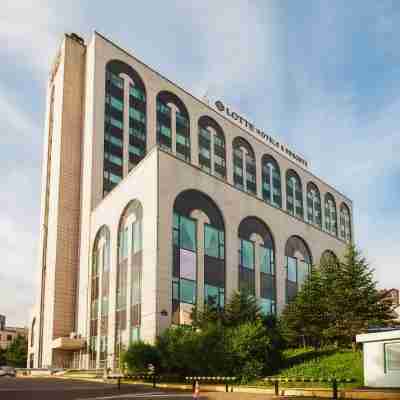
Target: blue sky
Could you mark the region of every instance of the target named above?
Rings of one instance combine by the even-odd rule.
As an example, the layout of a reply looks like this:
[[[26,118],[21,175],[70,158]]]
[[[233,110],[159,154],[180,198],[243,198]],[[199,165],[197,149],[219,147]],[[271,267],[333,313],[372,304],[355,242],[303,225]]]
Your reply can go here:
[[[200,97],[205,94],[222,99],[248,116],[257,124],[305,156],[311,164],[311,170],[354,200],[355,240],[376,270],[375,276],[381,287],[400,287],[399,241],[400,237],[400,209],[396,200],[400,198],[400,140],[399,127],[400,105],[400,4],[395,1],[333,1],[323,0],[300,2],[280,0],[241,1],[237,0],[126,1],[112,2],[75,0],[64,2],[45,0],[16,0],[4,2],[0,11],[0,150],[0,168],[3,185],[0,194],[0,253],[2,260],[0,271],[1,313],[7,315],[9,324],[27,324],[38,282],[37,249],[39,226],[39,199],[46,82],[51,61],[65,32],[76,32],[88,39],[95,28],[174,81]]]

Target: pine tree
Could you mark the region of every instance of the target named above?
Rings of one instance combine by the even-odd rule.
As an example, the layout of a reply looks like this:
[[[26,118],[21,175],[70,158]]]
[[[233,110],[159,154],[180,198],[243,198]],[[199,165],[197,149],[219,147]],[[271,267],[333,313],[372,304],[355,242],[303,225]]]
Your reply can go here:
[[[261,319],[261,308],[255,296],[251,296],[244,292],[236,292],[232,294],[229,302],[226,304],[224,312],[224,321],[225,325],[230,326],[237,326],[244,323],[251,322]]]
[[[336,278],[326,282],[326,297],[330,304],[331,326],[325,334],[330,338],[334,338],[343,344],[354,344],[356,335],[367,330],[370,325],[385,325],[391,321],[391,307],[389,303],[382,301],[373,276],[373,270],[369,267],[368,263],[354,245],[349,245],[346,251],[343,262],[339,264],[340,267],[336,274],[331,272],[331,278]]]
[[[386,325],[392,318],[390,303],[382,301],[373,278],[373,271],[369,266],[366,260],[353,245],[349,245],[347,249],[342,262],[333,257],[324,258],[319,266],[314,268],[309,278],[305,283],[293,302],[288,305],[282,314],[282,323],[285,328],[286,337],[291,341],[301,342],[302,338],[306,344],[319,345],[330,343],[343,346],[354,345],[356,335],[366,331],[370,325]]]

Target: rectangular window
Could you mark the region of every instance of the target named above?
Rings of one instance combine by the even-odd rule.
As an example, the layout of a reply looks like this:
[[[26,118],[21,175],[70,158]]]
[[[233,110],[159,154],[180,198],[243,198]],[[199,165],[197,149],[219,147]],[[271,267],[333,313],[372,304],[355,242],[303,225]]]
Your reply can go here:
[[[180,262],[180,274],[181,278],[183,278],[195,281],[196,279],[196,253],[184,249],[180,249],[180,256],[179,254]]]
[[[180,288],[181,302],[191,304],[195,304],[196,302],[196,282],[183,279],[181,279],[180,282]]]
[[[397,343],[385,343],[384,346],[385,372],[398,371],[400,371],[400,342],[395,342]]]
[[[265,248],[261,246],[259,247],[260,253],[260,268],[261,272],[267,273],[273,275],[274,275],[274,266],[273,261],[274,263],[273,257],[273,253],[272,249],[268,248]]]
[[[110,96],[110,103],[112,107],[122,112],[123,110],[123,102],[120,100],[112,96]]]
[[[264,315],[268,315],[275,314],[275,307],[276,309],[275,301],[274,301],[270,299],[261,298],[260,301],[261,313]]]
[[[109,180],[113,183],[118,184],[120,181],[121,183],[122,177],[116,175],[110,172],[109,173]]]
[[[303,261],[299,261],[298,264],[298,283],[299,287],[303,285],[303,284],[307,279],[309,275],[310,271],[310,265]]]
[[[292,282],[297,282],[297,260],[298,259],[287,256],[287,279]]]
[[[173,280],[172,292],[173,300],[178,300],[178,302],[180,298],[179,291],[179,280],[175,278]]]
[[[205,250],[205,254],[212,257],[219,258],[220,256],[219,231],[208,224],[204,226],[204,232]]]
[[[121,147],[121,149],[123,145],[122,140],[119,139],[114,136],[107,134],[105,136],[105,140],[109,142],[118,147]]]
[[[145,117],[144,113],[139,110],[135,108],[130,107],[129,110],[129,116],[135,120],[139,121],[140,122],[145,123]]]
[[[145,102],[145,96],[143,91],[137,87],[135,86],[130,86],[129,91],[130,95],[136,99],[141,101],[144,102]]]
[[[197,246],[196,245],[196,222],[186,217],[180,216],[180,247],[192,251],[196,251]]]
[[[118,128],[122,130],[123,128],[123,122],[120,121],[112,117],[110,117],[110,121],[111,125]]]
[[[241,248],[240,255],[241,253],[241,258],[240,262],[241,266],[245,267],[249,269],[254,269],[254,243],[250,241],[242,239],[241,240]]]

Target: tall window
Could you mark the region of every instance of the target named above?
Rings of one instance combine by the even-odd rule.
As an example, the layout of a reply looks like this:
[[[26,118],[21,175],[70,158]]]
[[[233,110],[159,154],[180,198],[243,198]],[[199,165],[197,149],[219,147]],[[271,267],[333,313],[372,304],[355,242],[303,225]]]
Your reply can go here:
[[[144,86],[140,81],[134,81],[129,84],[129,143],[128,147],[129,161],[129,171],[142,160],[146,153],[146,98]]]
[[[146,152],[146,95],[143,82],[137,73],[129,65],[117,60],[113,60],[108,63],[106,67],[105,98],[104,154],[103,181],[103,194],[104,196],[114,188],[123,178],[125,171],[129,171],[142,160]],[[125,114],[129,122],[129,126],[124,126]],[[124,146],[128,148],[127,159],[124,156]],[[126,169],[123,168],[126,163],[127,165]]]
[[[238,188],[252,194],[256,195],[257,191],[256,180],[256,167],[254,151],[248,142],[242,138],[236,137],[233,142],[233,164],[234,168],[233,175],[234,185]]]
[[[266,202],[275,206],[281,208],[282,204],[281,187],[281,176],[279,167],[276,161],[272,157],[268,155],[264,155],[262,159],[262,192],[263,198]]]
[[[344,240],[349,243],[351,242],[351,218],[350,211],[347,205],[343,203],[342,204],[340,208],[340,237]]]
[[[239,290],[253,296],[256,296],[259,300],[263,314],[274,314],[276,311],[276,288],[274,247],[272,235],[267,227],[262,221],[255,217],[248,217],[243,220],[239,227]],[[260,287],[256,290],[255,280],[257,275],[259,275]]]
[[[109,292],[109,271],[110,261],[109,257],[110,243],[110,235],[107,227],[102,227],[96,236],[93,249],[91,277],[91,292],[90,329],[90,367],[94,368],[98,367],[97,360],[97,355],[99,351],[99,359],[101,367],[107,366],[107,356],[108,352],[107,341],[108,334]]]
[[[321,201],[320,194],[319,190],[315,184],[310,181],[307,185],[307,218],[308,222],[318,227],[322,228],[321,207]]]
[[[176,156],[186,161],[190,161],[190,124],[188,112],[182,101],[172,93],[163,91],[157,95],[157,141],[160,147],[169,151],[173,151],[175,144],[175,152]]]
[[[287,275],[286,284],[286,296],[287,302],[292,301],[311,272],[312,261],[311,254],[306,243],[300,238],[296,236],[291,236],[287,242],[285,248],[285,254]]]
[[[141,291],[142,269],[142,208],[140,203],[136,200],[129,203],[122,215],[119,228],[118,249],[117,279],[116,296],[116,317],[115,346],[116,358],[118,358],[123,348],[131,341],[139,340],[140,336],[141,314]],[[127,297],[128,289],[130,285],[130,298]],[[130,272],[130,282],[128,280],[129,270]]]
[[[225,144],[225,140],[223,132],[221,128],[214,120],[207,116],[203,116],[199,120],[198,124],[199,134],[198,138],[199,142],[199,166],[204,170],[222,179],[226,179]]]
[[[287,210],[290,214],[302,219],[304,215],[303,204],[303,197],[301,180],[296,172],[292,170],[289,170],[286,175],[286,191],[287,205],[286,203]]]
[[[172,307],[173,313],[172,320],[174,324],[190,324],[190,316],[193,306],[197,304],[198,292],[198,263],[202,261],[204,269],[204,301],[210,307],[223,308],[225,300],[225,233],[223,220],[219,210],[212,200],[204,194],[195,190],[188,190],[178,195],[174,203],[173,226],[173,269],[172,292]],[[204,255],[202,260],[197,257],[201,251]],[[199,247],[203,243],[203,250]]]
[[[325,213],[324,217],[325,221],[325,230],[335,236],[337,236],[337,216],[336,205],[335,201],[333,197],[329,192],[325,196]]]

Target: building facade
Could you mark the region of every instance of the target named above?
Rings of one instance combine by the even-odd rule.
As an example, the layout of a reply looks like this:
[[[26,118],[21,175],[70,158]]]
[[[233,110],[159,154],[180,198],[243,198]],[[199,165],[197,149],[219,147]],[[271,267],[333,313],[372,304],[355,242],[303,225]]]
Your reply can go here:
[[[26,338],[28,334],[28,328],[22,327],[18,327],[6,326],[6,318],[4,315],[0,315],[0,349],[7,349],[11,344],[14,340],[16,337],[21,336]]]
[[[50,75],[47,104],[42,185],[42,201],[39,266],[41,271],[40,292],[31,323],[29,350],[35,367],[53,366],[116,367],[122,349],[135,340],[153,341],[160,332],[174,324],[189,324],[193,304],[222,307],[234,291],[241,290],[257,297],[265,313],[279,313],[294,296],[310,270],[324,255],[331,254],[341,257],[348,242],[353,238],[352,201],[311,173],[305,166],[306,162],[221,104],[212,105],[193,96],[96,32],[88,44],[76,35],[66,35]]]

